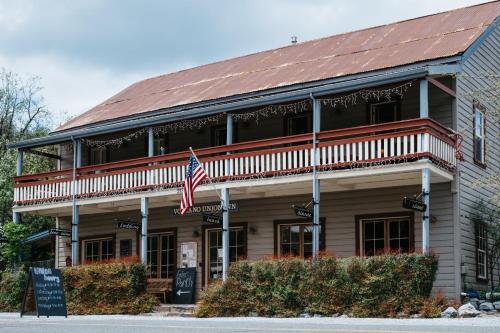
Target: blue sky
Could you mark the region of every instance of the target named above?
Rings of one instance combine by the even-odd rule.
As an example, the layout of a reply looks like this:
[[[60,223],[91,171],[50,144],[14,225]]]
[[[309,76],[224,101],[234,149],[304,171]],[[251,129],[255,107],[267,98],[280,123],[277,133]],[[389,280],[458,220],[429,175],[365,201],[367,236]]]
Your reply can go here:
[[[148,1],[116,0],[15,0],[0,0],[0,66],[26,76],[40,76],[47,107],[54,113],[57,123],[89,109],[134,82],[148,77],[263,50],[287,45],[292,35],[298,36],[299,42],[349,31],[411,18],[483,2],[471,0],[308,0],[211,0]]]

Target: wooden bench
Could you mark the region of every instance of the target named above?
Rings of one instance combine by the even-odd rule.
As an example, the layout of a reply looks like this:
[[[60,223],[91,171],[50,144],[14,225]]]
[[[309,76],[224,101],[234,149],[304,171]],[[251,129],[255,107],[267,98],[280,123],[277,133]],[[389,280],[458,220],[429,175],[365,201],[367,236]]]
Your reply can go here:
[[[172,291],[172,279],[148,279],[147,282],[147,288],[146,290],[148,293],[157,295],[161,294],[163,298],[163,302],[166,303],[167,301],[167,295],[169,295]]]

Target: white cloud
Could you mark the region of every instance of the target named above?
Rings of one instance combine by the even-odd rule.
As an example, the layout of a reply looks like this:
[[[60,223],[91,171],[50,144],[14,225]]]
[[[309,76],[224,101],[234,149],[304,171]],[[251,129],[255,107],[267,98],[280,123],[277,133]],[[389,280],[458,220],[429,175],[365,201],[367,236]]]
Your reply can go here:
[[[39,76],[44,87],[43,93],[48,106],[55,116],[56,125],[70,116],[74,116],[91,108],[136,81],[180,69],[289,44],[290,36],[295,35],[302,41],[411,18],[483,2],[476,0],[377,0],[341,0],[331,1],[269,0],[236,1],[231,0],[166,2],[151,0],[145,3],[125,0],[107,1],[98,0],[61,2],[20,0],[16,1],[0,0],[0,66],[24,76]]]

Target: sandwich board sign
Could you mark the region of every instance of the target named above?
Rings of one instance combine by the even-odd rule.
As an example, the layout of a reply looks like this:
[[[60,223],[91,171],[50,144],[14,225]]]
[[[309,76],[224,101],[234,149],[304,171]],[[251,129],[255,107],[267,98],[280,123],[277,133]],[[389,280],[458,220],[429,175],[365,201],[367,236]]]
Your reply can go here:
[[[26,306],[29,302],[32,295],[33,297],[37,317],[44,316],[63,316],[67,317],[67,311],[63,286],[63,281],[60,269],[39,267],[30,267],[29,272],[28,283],[26,287],[20,315],[22,317],[24,313],[30,311],[30,309],[26,310]]]
[[[196,267],[189,267],[187,268],[177,268],[176,275],[174,282],[174,287],[173,304],[194,304],[195,300],[194,295],[196,283]]]

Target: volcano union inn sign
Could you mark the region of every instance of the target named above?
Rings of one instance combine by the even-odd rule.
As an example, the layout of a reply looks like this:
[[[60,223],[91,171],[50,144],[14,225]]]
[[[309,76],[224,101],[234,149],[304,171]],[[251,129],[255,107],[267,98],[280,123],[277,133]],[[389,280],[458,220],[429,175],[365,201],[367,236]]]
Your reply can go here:
[[[186,215],[191,215],[210,214],[214,213],[219,212],[222,210],[221,204],[219,203],[210,203],[208,204],[191,207],[186,213]],[[230,212],[233,211],[238,211],[239,209],[239,203],[238,201],[234,201],[229,203],[228,207]],[[180,209],[177,207],[173,209],[173,214],[174,216],[179,215],[181,215]]]

